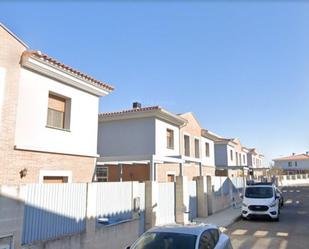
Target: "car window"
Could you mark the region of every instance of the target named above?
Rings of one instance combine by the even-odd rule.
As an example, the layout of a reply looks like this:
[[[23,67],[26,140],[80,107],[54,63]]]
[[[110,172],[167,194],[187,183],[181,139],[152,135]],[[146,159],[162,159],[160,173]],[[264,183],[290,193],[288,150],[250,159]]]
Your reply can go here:
[[[210,229],[206,231],[201,235],[199,243],[199,249],[214,249],[218,241],[219,237],[219,233],[217,229]]]
[[[274,191],[272,187],[247,187],[245,191],[245,197],[250,198],[272,198],[274,194]]]
[[[131,248],[134,249],[194,249],[195,247],[196,240],[197,236],[195,235],[177,233],[161,232],[148,232],[141,236],[137,241]]]

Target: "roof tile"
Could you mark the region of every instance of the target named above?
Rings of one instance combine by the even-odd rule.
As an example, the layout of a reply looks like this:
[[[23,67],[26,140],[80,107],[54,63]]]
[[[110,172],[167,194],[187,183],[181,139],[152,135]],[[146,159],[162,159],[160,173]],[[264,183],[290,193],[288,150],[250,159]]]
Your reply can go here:
[[[76,75],[77,76],[87,80],[88,81],[92,84],[96,86],[104,89],[111,92],[112,91],[114,90],[114,87],[109,85],[90,76],[82,72],[72,68],[69,66],[62,63],[51,57],[46,54],[44,54],[39,51],[34,51],[28,50],[24,52],[22,56],[32,56],[40,59],[53,65],[69,72]]]

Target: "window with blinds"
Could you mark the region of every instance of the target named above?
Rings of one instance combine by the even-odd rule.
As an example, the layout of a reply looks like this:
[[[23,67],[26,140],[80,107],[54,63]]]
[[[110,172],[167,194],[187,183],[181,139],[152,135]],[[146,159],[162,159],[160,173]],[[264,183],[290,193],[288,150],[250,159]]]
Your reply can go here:
[[[206,142],[205,145],[205,155],[206,157],[210,157],[210,150],[209,143]]]
[[[199,147],[200,149],[199,143],[200,143],[199,139],[194,139],[194,141],[195,147],[194,145],[195,149],[194,147],[195,151],[195,158],[199,158],[200,156],[200,151]]]
[[[184,135],[184,152],[185,156],[189,157],[190,155],[190,137],[188,135]]]
[[[55,95],[51,93],[49,94],[48,105],[48,109],[47,126],[55,128],[63,129],[68,128],[65,124],[66,124],[66,120],[67,100],[66,98]]]
[[[170,129],[167,129],[167,148],[170,149],[174,149],[174,131]]]

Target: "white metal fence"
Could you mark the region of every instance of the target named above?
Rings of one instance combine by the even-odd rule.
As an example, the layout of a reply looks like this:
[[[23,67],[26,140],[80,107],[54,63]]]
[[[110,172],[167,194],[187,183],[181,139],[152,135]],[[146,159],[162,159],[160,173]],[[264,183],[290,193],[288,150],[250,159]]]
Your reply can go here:
[[[85,229],[86,199],[86,184],[51,184],[47,185],[39,184],[33,184],[25,186],[24,190],[24,204],[25,202],[22,240],[22,244],[27,244],[35,241],[55,238],[61,235],[81,232]]]

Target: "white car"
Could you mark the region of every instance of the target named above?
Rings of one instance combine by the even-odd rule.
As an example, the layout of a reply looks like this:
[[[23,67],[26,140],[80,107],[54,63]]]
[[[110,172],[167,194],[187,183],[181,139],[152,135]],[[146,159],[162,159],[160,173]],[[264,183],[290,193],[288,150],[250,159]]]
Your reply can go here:
[[[276,221],[279,221],[280,207],[280,197],[276,191],[276,187],[271,184],[261,183],[259,184],[248,185],[245,189],[245,193],[243,197],[242,207],[242,211],[241,213],[243,218],[251,218],[259,216],[268,217]]]
[[[149,230],[136,240],[136,242],[131,246],[127,247],[127,249],[232,249],[232,246],[229,237],[220,231],[216,226],[212,225],[198,225],[178,226],[173,226],[156,227]]]

